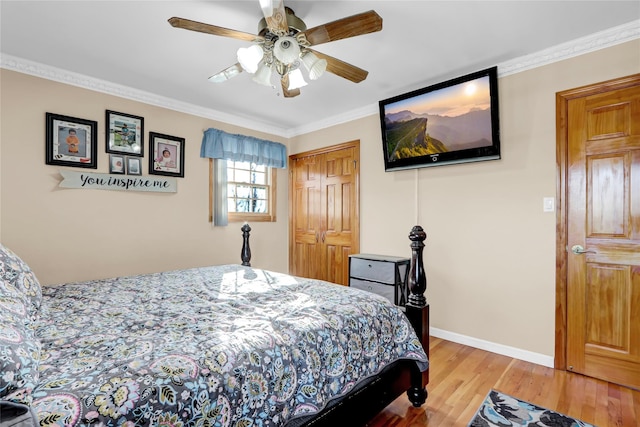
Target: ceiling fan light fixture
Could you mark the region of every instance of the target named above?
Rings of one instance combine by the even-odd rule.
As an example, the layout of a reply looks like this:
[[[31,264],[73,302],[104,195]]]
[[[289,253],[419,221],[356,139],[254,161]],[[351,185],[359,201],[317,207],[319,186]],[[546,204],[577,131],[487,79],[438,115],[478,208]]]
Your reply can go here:
[[[256,72],[258,68],[260,62],[264,56],[264,52],[261,46],[257,44],[255,44],[247,48],[239,48],[237,52],[237,57],[238,61],[243,69],[247,72],[252,74]]]
[[[284,0],[258,0],[264,16],[258,23],[258,35],[191,20],[185,18],[173,17],[168,20],[172,27],[251,42],[252,47],[237,49],[237,63],[211,76],[209,80],[217,83],[226,81],[245,71],[252,74],[253,80],[257,83],[275,88],[275,75],[279,76],[279,84],[285,97],[292,98],[300,94],[300,88],[307,84],[303,77],[301,62],[305,66],[309,80],[318,80],[326,71],[356,83],[363,81],[367,76],[367,71],[327,55],[313,51],[310,47],[324,43],[376,32],[382,30],[382,19],[374,10],[346,17],[308,29],[305,23],[288,7],[284,6]]]
[[[323,75],[327,67],[327,62],[324,58],[322,59],[318,58],[314,53],[309,51],[302,56],[302,61],[306,68],[309,74],[309,78],[312,80],[316,80]]]
[[[268,86],[272,86],[271,82],[272,70],[271,65],[262,62],[255,73],[254,78],[253,76],[253,81],[262,85]]]
[[[304,79],[302,73],[300,69],[294,69],[288,73],[289,83],[288,90],[295,90],[307,85],[307,83]]]
[[[293,63],[300,58],[300,48],[296,39],[292,37],[286,36],[284,37],[280,37],[274,44],[273,53],[278,60],[284,64],[289,65]]]

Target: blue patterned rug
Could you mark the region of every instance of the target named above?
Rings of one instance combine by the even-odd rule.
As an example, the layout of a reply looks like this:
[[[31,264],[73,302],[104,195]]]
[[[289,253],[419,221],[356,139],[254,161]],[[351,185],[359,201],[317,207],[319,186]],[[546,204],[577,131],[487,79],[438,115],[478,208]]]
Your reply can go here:
[[[540,427],[595,427],[595,426],[553,411],[535,405],[515,398],[497,391],[491,390],[471,421],[467,427],[508,427],[517,426]]]

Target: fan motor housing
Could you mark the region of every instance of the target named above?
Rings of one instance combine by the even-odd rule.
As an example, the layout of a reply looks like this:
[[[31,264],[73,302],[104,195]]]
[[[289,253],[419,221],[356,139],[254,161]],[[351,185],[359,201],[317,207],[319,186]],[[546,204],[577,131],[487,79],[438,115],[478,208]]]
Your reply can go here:
[[[305,23],[301,19],[296,16],[294,11],[290,8],[285,6],[285,13],[290,34],[297,34],[295,33],[306,31],[307,28]],[[262,36],[264,37],[269,30],[267,26],[266,18],[265,20],[264,16],[258,23],[258,35]]]

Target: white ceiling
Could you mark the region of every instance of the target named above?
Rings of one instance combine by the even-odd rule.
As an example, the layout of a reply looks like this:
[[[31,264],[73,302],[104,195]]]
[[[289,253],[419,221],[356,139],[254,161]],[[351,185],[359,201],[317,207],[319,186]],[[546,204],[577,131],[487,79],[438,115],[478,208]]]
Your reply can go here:
[[[316,50],[370,71],[367,80],[356,84],[328,73],[303,88],[300,97],[285,99],[274,89],[257,85],[246,72],[222,84],[209,83],[208,77],[235,63],[237,48],[249,46],[248,42],[173,28],[166,20],[176,16],[256,34],[261,12],[258,0],[226,1],[199,0],[185,1],[58,1],[0,0],[0,49],[3,67],[53,76],[62,80],[171,107],[286,136],[323,123],[331,123],[363,110],[376,111],[378,101],[496,65],[511,64],[524,57],[601,32],[621,27],[637,35],[640,19],[640,1],[284,1],[309,28],[351,15],[374,9],[383,19],[383,31],[316,46]]]

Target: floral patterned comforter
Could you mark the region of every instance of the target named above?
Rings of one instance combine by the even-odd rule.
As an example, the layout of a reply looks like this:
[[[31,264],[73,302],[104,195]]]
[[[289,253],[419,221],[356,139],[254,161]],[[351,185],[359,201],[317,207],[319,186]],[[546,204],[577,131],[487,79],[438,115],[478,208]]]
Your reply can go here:
[[[360,381],[377,373],[386,365],[398,359],[415,359],[423,370],[427,367],[427,357],[404,314],[382,297],[354,289],[236,265],[227,265],[45,287],[35,332],[41,344],[40,378],[33,392],[33,407],[42,426],[277,426],[297,417],[313,413],[323,408],[329,400],[346,393]]]

